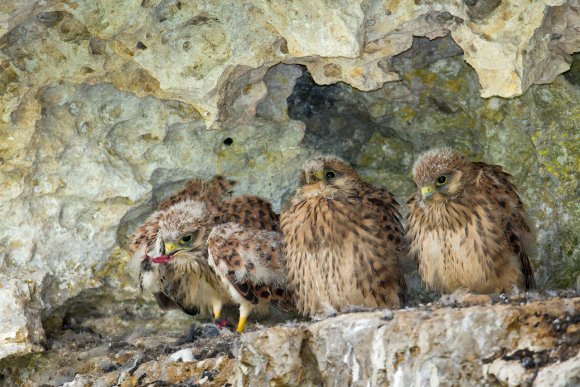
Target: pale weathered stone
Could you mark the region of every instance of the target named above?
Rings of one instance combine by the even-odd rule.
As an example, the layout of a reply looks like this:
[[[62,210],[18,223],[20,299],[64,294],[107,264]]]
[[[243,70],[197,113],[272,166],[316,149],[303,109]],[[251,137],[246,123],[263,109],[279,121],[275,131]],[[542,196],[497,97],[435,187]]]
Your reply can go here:
[[[561,363],[539,371],[537,377],[534,382],[538,386],[545,386],[562,387],[567,386],[580,385],[580,354],[572,358]]]
[[[226,329],[219,330],[211,323],[191,323],[191,317],[177,313],[161,313],[158,308],[138,298],[120,301],[109,294],[84,292],[68,308],[61,310],[61,320],[55,318],[49,333],[49,349],[44,353],[10,357],[0,362],[0,374],[4,384],[24,386],[59,386],[69,382],[73,385],[111,386],[158,385],[173,384],[274,386],[369,385],[419,386],[428,385],[514,385],[560,386],[577,384],[580,359],[578,355],[580,327],[578,293],[563,291],[550,298],[534,293],[495,297],[485,306],[467,307],[469,299],[458,300],[452,308],[439,303],[403,310],[381,310],[370,312],[354,312],[316,322],[288,322],[268,328],[250,322],[246,333],[239,335]],[[237,309],[224,310],[226,318],[236,318]],[[181,353],[187,353],[186,359],[175,361]]]
[[[452,308],[408,310],[396,310],[392,319],[385,319],[382,312],[356,313],[339,316],[306,326],[272,328],[243,335],[239,358],[237,385],[265,386],[270,385],[384,385],[401,386],[476,385],[500,383],[512,386],[526,385],[535,381],[535,385],[573,385],[579,378],[578,338],[580,298],[567,299],[555,299],[519,305],[480,306],[457,309]],[[284,378],[275,379],[279,375]]]
[[[53,71],[58,68],[71,79],[97,81],[113,78],[120,69],[138,65],[133,70],[153,80],[154,87],[137,84],[131,85],[155,96],[176,98],[194,105],[210,127],[223,125],[221,117],[229,71],[238,66],[240,76],[251,68],[273,65],[281,60],[306,64],[317,82],[326,84],[343,80],[362,90],[371,90],[397,78],[396,74],[382,69],[379,63],[409,48],[413,36],[440,37],[450,33],[464,50],[466,59],[477,70],[482,88],[482,95],[507,97],[522,94],[532,83],[545,82],[568,68],[571,54],[578,49],[578,19],[577,0],[557,0],[529,3],[525,1],[503,2],[482,19],[481,15],[470,21],[471,6],[455,1],[417,4],[409,0],[398,2],[396,6],[386,2],[374,2],[370,5],[347,2],[304,1],[280,4],[258,0],[242,4],[227,2],[151,1],[127,3],[109,0],[69,4],[55,0],[36,4],[32,1],[5,4],[0,11],[0,36],[13,36],[19,25],[31,25],[36,20],[60,30],[49,39],[60,44],[36,49],[40,60],[27,62],[27,69],[19,68],[18,75],[29,78],[27,72],[34,69],[35,82],[27,82],[32,90],[64,75]],[[17,106],[12,99],[9,112]],[[329,65],[342,71],[328,71]],[[99,44],[104,51],[94,50]],[[164,58],[170,58],[169,66]]]
[[[261,383],[265,385],[298,385],[303,381],[302,372],[306,373],[306,367],[300,372],[296,372],[296,364],[301,362],[300,356],[300,352],[303,342],[306,338],[302,329],[298,328],[288,328],[279,326],[272,328],[276,333],[271,336],[250,334],[253,346],[242,346],[238,356],[240,373],[238,383],[242,385],[251,385],[255,383]]]
[[[6,278],[0,275],[0,290],[0,359],[13,354],[19,354],[42,350],[41,344],[44,340],[44,331],[40,322],[41,312],[37,298],[38,297],[35,282],[31,280],[25,282]]]

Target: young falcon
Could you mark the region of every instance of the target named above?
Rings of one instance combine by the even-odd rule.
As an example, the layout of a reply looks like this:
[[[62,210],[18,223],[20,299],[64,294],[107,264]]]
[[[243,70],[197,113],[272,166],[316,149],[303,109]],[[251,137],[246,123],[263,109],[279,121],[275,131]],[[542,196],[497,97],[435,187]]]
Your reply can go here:
[[[418,158],[413,168],[413,176],[419,191],[406,202],[409,209],[406,237],[409,243],[409,252],[418,262],[420,276],[428,288],[450,293],[459,288],[467,288],[478,293],[490,293],[507,292],[514,286],[527,289],[534,287],[534,277],[528,256],[533,246],[532,232],[528,224],[526,211],[509,174],[503,171],[501,166],[469,161],[450,149],[446,148],[426,152]]]
[[[223,200],[219,203],[206,200],[202,203],[208,207],[198,216],[191,211],[187,212],[193,205],[184,208],[177,206],[190,201],[179,201],[170,207],[155,213],[137,230],[133,239],[134,259],[141,260],[141,286],[154,294],[161,309],[179,308],[190,314],[196,314],[201,306],[205,314],[209,310],[213,311],[215,319],[219,318],[223,304],[231,302],[227,294],[216,288],[214,292],[207,286],[214,286],[215,273],[207,264],[207,238],[213,226],[221,223],[234,222],[249,228],[272,230],[278,230],[278,220],[269,202],[254,196],[242,196]],[[178,197],[182,200],[196,195],[204,199],[207,192],[213,192],[213,198],[219,197],[221,190],[212,188],[212,184],[204,183],[203,190],[195,189],[194,185],[188,184],[185,189],[168,200]],[[188,245],[189,241],[178,240],[176,235],[184,235],[194,233],[197,237],[195,245]],[[173,260],[179,246],[193,249],[186,254],[181,252],[181,260]],[[174,225],[171,221],[190,221],[189,225],[181,223]]]
[[[337,157],[320,157],[305,163],[300,176],[300,185],[290,205],[281,213],[281,228],[284,238],[289,285],[294,294],[297,310],[303,314],[321,314],[341,310],[350,305],[370,307],[399,307],[404,300],[406,288],[399,260],[404,256],[404,241],[398,206],[392,194],[385,190],[364,182],[350,165]]]
[[[132,266],[138,268],[141,290],[147,290],[152,292],[159,306],[164,309],[182,308],[186,313],[197,314],[197,307],[178,305],[170,298],[165,295],[160,287],[159,276],[160,266],[152,263],[151,258],[157,256],[154,250],[159,228],[159,219],[166,209],[177,203],[190,200],[203,202],[209,211],[214,211],[223,200],[231,194],[235,181],[228,180],[220,176],[215,176],[209,181],[204,181],[200,179],[195,179],[188,182],[182,190],[160,203],[156,211],[139,227],[134,231],[129,244],[129,250],[132,256]]]
[[[203,202],[187,200],[175,204],[162,212],[158,219],[158,229],[152,261],[159,264],[159,288],[162,294],[171,300],[185,312],[189,314],[196,314],[201,311],[205,313],[212,312],[215,318],[219,318],[223,305],[232,302],[227,291],[223,286],[219,278],[209,265],[207,249],[207,238],[214,224],[213,213],[207,209]]]
[[[282,248],[281,235],[277,232],[246,228],[234,223],[226,223],[213,228],[208,239],[209,263],[221,279],[224,286],[235,303],[239,304],[240,315],[237,330],[240,334],[244,329],[247,318],[252,310],[265,311],[270,303],[283,311],[290,312],[293,308],[291,296],[286,287],[286,276]]]

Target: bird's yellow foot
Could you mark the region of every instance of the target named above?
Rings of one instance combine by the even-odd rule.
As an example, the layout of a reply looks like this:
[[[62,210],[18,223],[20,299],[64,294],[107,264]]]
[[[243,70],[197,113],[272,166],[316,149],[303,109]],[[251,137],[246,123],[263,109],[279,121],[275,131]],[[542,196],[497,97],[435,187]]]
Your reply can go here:
[[[240,317],[240,319],[239,319],[236,331],[238,333],[242,333],[245,327],[247,319],[246,317]]]

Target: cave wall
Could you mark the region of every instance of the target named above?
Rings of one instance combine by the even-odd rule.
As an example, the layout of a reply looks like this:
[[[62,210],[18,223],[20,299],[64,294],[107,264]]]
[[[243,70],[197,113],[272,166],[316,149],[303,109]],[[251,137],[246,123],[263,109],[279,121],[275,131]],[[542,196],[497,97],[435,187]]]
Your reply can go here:
[[[250,2],[161,0],[89,2],[10,0],[0,3],[0,326],[0,357],[42,349],[44,337],[43,319],[84,289],[106,287],[122,298],[136,297],[137,288],[125,269],[127,236],[161,198],[186,179],[223,174],[238,180],[237,193],[254,193],[270,199],[278,210],[292,193],[300,165],[315,153],[334,153],[352,162],[367,180],[391,189],[402,204],[413,190],[410,168],[417,153],[435,146],[452,145],[472,157],[504,165],[514,176],[538,229],[538,254],[532,259],[541,287],[573,287],[580,270],[578,236],[580,231],[578,197],[580,97],[580,59],[571,55],[580,49],[580,5],[578,1],[397,1],[338,1]]]

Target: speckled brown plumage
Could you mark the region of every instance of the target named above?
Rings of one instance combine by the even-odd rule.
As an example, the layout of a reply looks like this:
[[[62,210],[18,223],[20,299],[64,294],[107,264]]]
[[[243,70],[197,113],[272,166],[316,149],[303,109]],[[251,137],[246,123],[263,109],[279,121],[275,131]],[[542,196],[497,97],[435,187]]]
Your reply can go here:
[[[404,255],[403,229],[401,225],[397,202],[388,191],[363,182],[355,171],[346,162],[334,157],[322,157],[310,161],[304,167],[300,176],[300,186],[290,205],[281,214],[281,227],[284,238],[289,285],[294,293],[297,309],[304,314],[316,314],[341,310],[350,305],[360,305],[370,307],[399,307],[404,300],[406,289],[400,263]]]
[[[407,203],[409,209],[406,237],[409,242],[409,254],[417,260],[421,277],[427,287],[445,292],[451,292],[459,288],[467,288],[476,292],[487,293],[508,292],[515,286],[524,289],[535,287],[534,277],[528,256],[533,250],[533,235],[528,222],[525,208],[508,173],[504,172],[501,166],[469,161],[456,152],[449,149],[429,151],[418,158],[412,171],[419,191],[410,198]]]
[[[190,200],[200,201],[204,203],[209,210],[213,210],[225,199],[232,195],[233,187],[236,183],[234,180],[228,180],[221,176],[215,176],[209,181],[205,181],[200,179],[196,179],[188,181],[183,189],[160,203],[157,210],[163,210],[179,202]]]
[[[209,263],[221,279],[233,300],[240,305],[240,322],[238,326],[238,332],[242,331],[249,313],[254,309],[264,309],[269,303],[284,311],[291,311],[293,308],[291,296],[286,287],[286,276],[284,264],[284,256],[282,250],[281,235],[275,231],[269,231],[246,228],[234,223],[228,223],[214,227],[208,239]]]
[[[231,303],[228,293],[221,286],[221,282],[207,263],[207,238],[213,226],[227,222],[235,222],[250,228],[269,230],[277,230],[278,219],[268,202],[255,196],[245,196],[229,198],[234,182],[215,176],[211,181],[194,180],[187,183],[184,189],[160,204],[159,210],[154,213],[135,231],[130,244],[130,251],[135,262],[139,264],[141,288],[152,292],[162,309],[179,308],[190,314],[196,314],[201,308],[204,313],[212,312],[218,316],[224,303]],[[153,263],[151,259],[168,253],[165,247],[169,244],[179,249],[181,243],[186,249],[178,254],[174,254],[169,262],[159,264]],[[195,235],[196,245],[184,245],[180,240],[186,234]]]
[[[244,195],[245,196],[235,197],[225,200],[218,205],[214,222],[217,224],[222,224],[230,222],[239,224],[247,228],[269,231],[279,231],[279,222],[278,215],[273,211],[270,203],[262,198],[256,196]]]

